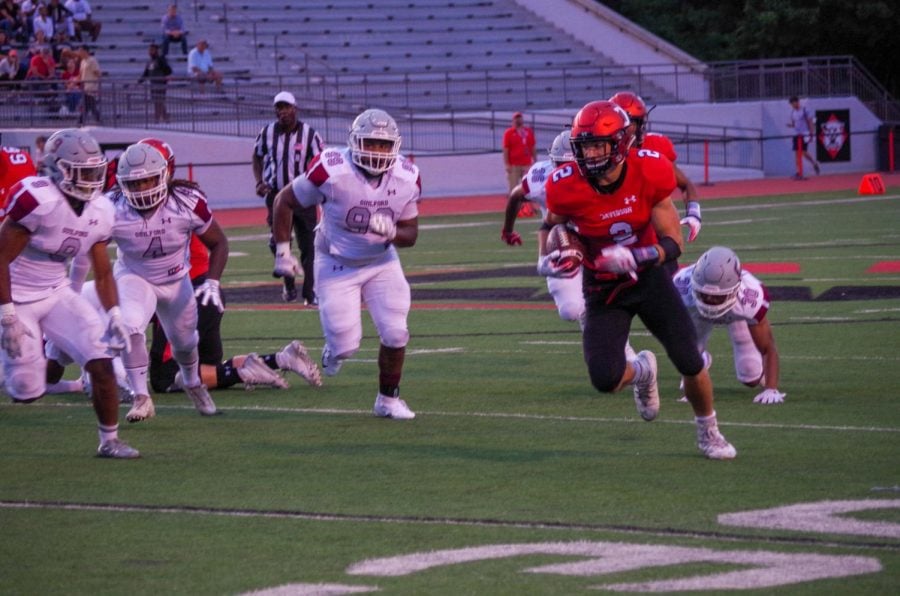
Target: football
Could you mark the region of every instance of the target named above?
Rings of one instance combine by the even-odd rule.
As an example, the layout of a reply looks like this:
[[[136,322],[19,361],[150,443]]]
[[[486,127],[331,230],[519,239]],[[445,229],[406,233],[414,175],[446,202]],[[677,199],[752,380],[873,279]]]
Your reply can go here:
[[[556,224],[549,232],[546,243],[546,251],[548,254],[558,250],[560,254],[557,263],[560,268],[566,271],[570,271],[580,267],[585,257],[586,252],[584,243],[578,234],[563,224]]]

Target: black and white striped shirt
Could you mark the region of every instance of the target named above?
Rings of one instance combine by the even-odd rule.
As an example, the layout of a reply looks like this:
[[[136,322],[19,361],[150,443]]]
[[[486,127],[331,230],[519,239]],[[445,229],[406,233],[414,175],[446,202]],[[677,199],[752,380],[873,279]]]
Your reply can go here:
[[[269,123],[259,132],[254,149],[255,155],[263,159],[263,181],[277,191],[287,185],[295,178],[303,173],[310,162],[323,149],[323,141],[320,135],[306,123],[299,121],[293,131],[283,132],[278,122]]]

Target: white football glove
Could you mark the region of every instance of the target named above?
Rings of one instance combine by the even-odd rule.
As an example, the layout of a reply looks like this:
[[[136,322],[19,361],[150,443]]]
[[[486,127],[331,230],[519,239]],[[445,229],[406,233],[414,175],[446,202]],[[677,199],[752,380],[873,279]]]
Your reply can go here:
[[[545,277],[566,278],[571,278],[576,276],[580,270],[580,266],[570,270],[563,269],[559,266],[558,261],[560,254],[560,250],[555,250],[545,255],[539,256],[537,264],[537,273]]]
[[[620,245],[603,248],[601,252],[601,256],[595,260],[595,267],[601,271],[624,274],[626,273],[631,274],[635,273],[637,269],[637,264],[634,255],[630,249]]]
[[[384,237],[389,241],[392,241],[396,236],[396,225],[392,218],[385,213],[377,212],[370,217],[369,224],[369,230],[374,233]]]
[[[276,252],[273,271],[273,277],[290,277],[299,276],[300,272],[300,266],[295,256],[289,250],[285,252]]]
[[[131,337],[122,321],[121,312],[119,306],[114,306],[106,312],[109,318],[106,334],[106,338],[112,348],[117,349],[124,349],[125,352],[131,352]]]
[[[701,221],[692,215],[688,215],[680,220],[680,224],[684,225],[689,227],[689,231],[688,242],[693,242],[697,237],[700,231],[701,227]]]
[[[0,345],[10,358],[14,359],[20,357],[22,353],[21,341],[24,336],[34,337],[30,330],[20,321],[15,313],[4,314],[0,320]]]
[[[774,404],[779,404],[783,403],[786,396],[786,394],[778,391],[777,389],[766,389],[760,393],[753,399],[753,403],[758,404],[763,404],[767,405]]]
[[[195,290],[195,297],[199,299],[202,306],[207,306],[210,302],[220,313],[224,311],[224,306],[221,298],[220,283],[218,280],[206,279],[202,285]]]

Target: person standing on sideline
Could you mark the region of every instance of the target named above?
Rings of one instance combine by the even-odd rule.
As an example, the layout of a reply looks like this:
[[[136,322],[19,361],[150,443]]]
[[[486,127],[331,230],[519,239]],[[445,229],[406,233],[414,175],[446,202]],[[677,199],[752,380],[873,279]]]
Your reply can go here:
[[[795,155],[799,147],[802,152],[802,157],[811,163],[816,174],[820,174],[820,165],[807,150],[810,143],[815,143],[815,121],[806,105],[801,105],[798,96],[790,96],[789,101],[791,110],[787,126],[793,131],[792,144],[792,151]],[[793,179],[802,180],[801,163],[798,159],[796,173]]]
[[[274,270],[275,275],[295,274],[299,267],[290,250],[290,229],[295,207],[323,205],[323,220],[316,234],[316,288],[320,298],[319,313],[325,339],[321,368],[327,376],[336,376],[344,361],[359,350],[362,335],[361,304],[364,299],[380,338],[380,349],[378,357],[379,387],[373,410],[375,416],[403,420],[416,417],[398,394],[409,334],[407,320],[411,304],[411,291],[400,264],[397,249],[415,245],[418,234],[418,212],[421,184],[418,168],[399,153],[401,141],[400,131],[394,119],[382,109],[368,109],[355,118],[350,129],[348,147],[327,149],[311,163],[307,171],[281,190],[276,197],[273,212],[273,231],[276,243]]]
[[[80,116],[79,124],[84,125],[87,119],[89,113],[93,114],[99,125],[101,118],[98,106],[100,91],[100,80],[102,72],[98,62],[91,51],[83,44],[78,51],[80,62],[80,66],[79,79],[81,82],[83,94],[83,110]]]
[[[536,161],[537,153],[535,137],[532,128],[524,126],[524,115],[520,112],[515,112],[512,118],[512,125],[503,133],[502,144],[503,158],[508,186],[508,194],[512,192],[520,182],[531,165]],[[531,217],[534,213],[530,203],[525,202],[518,213],[518,217]]]
[[[677,183],[670,161],[654,152],[631,152],[634,141],[627,112],[608,100],[587,103],[574,118],[570,139],[576,163],[567,163],[554,170],[546,186],[547,214],[543,225],[569,224],[576,227],[586,246],[583,271],[586,308],[582,350],[592,385],[600,392],[613,393],[631,384],[639,416],[650,422],[658,416],[660,403],[657,379],[657,363],[654,353],[645,349],[632,360],[626,359],[625,348],[633,316],[638,315],[646,327],[665,347],[667,354],[685,380],[685,393],[694,410],[698,448],[709,459],[733,459],[737,451],[719,432],[713,404],[713,386],[700,353],[693,324],[664,263],[679,258],[683,244],[678,214],[671,197]],[[566,276],[572,273],[550,253],[543,258],[539,270],[543,275]]]
[[[169,116],[166,106],[166,89],[168,81],[172,74],[172,70],[165,56],[160,55],[157,43],[151,43],[148,47],[148,59],[138,83],[148,82],[150,87],[150,96],[154,109],[155,122],[169,122]]]
[[[7,218],[0,227],[0,355],[5,373],[5,389],[14,402],[29,403],[39,399],[46,391],[43,337],[62,347],[94,380],[91,397],[98,422],[99,445],[96,455],[106,458],[129,459],[140,457],[140,453],[118,438],[118,394],[110,351],[111,347],[131,350],[129,334],[124,324],[107,249],[114,220],[114,207],[109,201],[98,199],[104,183],[107,161],[97,141],[83,130],[65,129],[52,134],[47,142],[47,153],[41,164],[42,176],[28,177],[15,184],[9,194]],[[88,255],[92,265],[99,298],[109,318],[105,327],[95,309],[70,287],[67,268],[69,258]]]
[[[263,127],[256,139],[252,160],[257,195],[265,198],[268,225],[271,233],[273,228],[273,205],[277,193],[305,171],[314,158],[321,153],[324,144],[320,135],[308,124],[298,119],[296,98],[290,92],[281,91],[274,97],[275,121]],[[302,290],[304,305],[312,306],[316,304],[314,264],[315,253],[314,242],[315,227],[317,223],[317,205],[304,207],[297,205],[293,212],[292,223],[300,254],[300,262],[304,276]],[[283,275],[284,288],[282,295],[285,302],[294,302],[298,297],[294,275]],[[270,234],[269,247],[274,255],[275,251],[274,234]]]

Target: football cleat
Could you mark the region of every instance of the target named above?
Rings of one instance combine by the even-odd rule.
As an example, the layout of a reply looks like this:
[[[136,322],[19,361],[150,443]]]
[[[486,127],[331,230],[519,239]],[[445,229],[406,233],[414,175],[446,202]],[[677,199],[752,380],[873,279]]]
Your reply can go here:
[[[139,422],[143,420],[151,418],[155,416],[155,407],[150,395],[137,395],[134,399],[132,406],[128,413],[126,415],[126,420],[132,423]]]
[[[343,363],[342,359],[333,358],[327,345],[323,347],[322,356],[322,370],[326,376],[333,376],[337,375]]]
[[[286,346],[280,351],[276,353],[276,362],[281,369],[286,370],[291,370],[306,380],[309,385],[317,387],[322,385],[321,373],[318,366],[310,357],[307,350],[299,340],[294,340]]]
[[[209,393],[206,385],[201,384],[193,387],[184,387],[184,390],[193,403],[195,407],[202,416],[212,416],[219,413]]]
[[[633,387],[635,404],[640,415],[645,421],[653,421],[658,415],[660,406],[660,402],[657,381],[657,363],[655,355],[652,352],[644,350],[637,354],[635,362],[641,366],[650,371],[650,377],[647,381],[640,383],[635,381]]]
[[[238,375],[244,383],[246,389],[251,390],[257,385],[265,385],[285,389],[289,388],[288,382],[275,371],[268,367],[256,353],[251,353],[247,355],[242,364],[237,370]]]
[[[140,452],[121,440],[116,438],[100,444],[97,450],[97,457],[105,458],[124,459],[132,459],[140,457]]]
[[[726,459],[734,459],[736,456],[736,450],[724,437],[719,431],[716,424],[706,424],[698,423],[697,430],[697,446],[706,458],[719,460]]]
[[[396,420],[407,420],[415,418],[415,413],[410,410],[405,401],[397,397],[389,397],[378,393],[373,409],[373,414],[378,417],[390,418]]]

